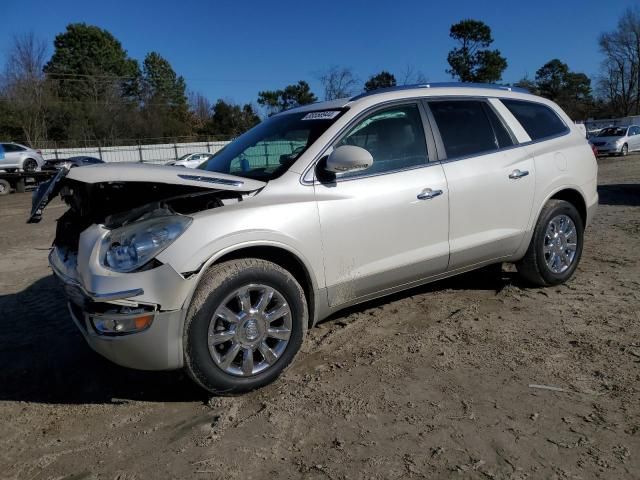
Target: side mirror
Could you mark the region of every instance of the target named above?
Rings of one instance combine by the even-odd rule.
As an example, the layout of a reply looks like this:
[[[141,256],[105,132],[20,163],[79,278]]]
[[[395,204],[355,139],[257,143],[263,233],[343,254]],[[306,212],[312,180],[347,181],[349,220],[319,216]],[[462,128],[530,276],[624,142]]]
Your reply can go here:
[[[327,158],[326,163],[325,170],[336,174],[355,171],[364,170],[370,167],[373,163],[373,157],[368,151],[361,147],[349,145],[344,145],[335,149]]]

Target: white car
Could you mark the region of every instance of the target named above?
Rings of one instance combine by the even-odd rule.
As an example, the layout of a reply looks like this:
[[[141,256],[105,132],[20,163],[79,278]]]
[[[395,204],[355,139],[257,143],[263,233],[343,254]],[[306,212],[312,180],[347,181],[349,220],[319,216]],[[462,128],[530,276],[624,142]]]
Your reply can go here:
[[[274,115],[234,141],[194,172],[172,167],[129,164],[88,166],[61,173],[38,193],[31,221],[38,221],[46,203],[58,190],[71,208],[58,220],[58,230],[49,259],[52,269],[65,285],[72,317],[92,349],[123,366],[152,370],[184,368],[199,385],[212,392],[245,392],[272,382],[295,357],[308,329],[337,310],[381,296],[495,263],[514,262],[522,276],[532,285],[545,286],[563,283],[573,276],[582,254],[585,227],[592,219],[598,202],[596,159],[582,132],[555,103],[516,89],[462,84],[432,84],[375,91],[355,97],[305,106]]]
[[[598,154],[611,154],[625,156],[631,152],[640,151],[640,126],[632,125],[631,126],[609,127],[600,130],[597,135],[591,137],[589,141],[597,150]]]
[[[33,172],[41,169],[45,162],[41,152],[20,144],[6,142],[8,143],[0,143],[0,170],[12,171],[15,170],[21,170],[27,172]]]
[[[209,153],[190,153],[183,156],[176,160],[167,162],[166,165],[171,166],[180,166],[190,168],[196,168],[210,158],[213,155]]]

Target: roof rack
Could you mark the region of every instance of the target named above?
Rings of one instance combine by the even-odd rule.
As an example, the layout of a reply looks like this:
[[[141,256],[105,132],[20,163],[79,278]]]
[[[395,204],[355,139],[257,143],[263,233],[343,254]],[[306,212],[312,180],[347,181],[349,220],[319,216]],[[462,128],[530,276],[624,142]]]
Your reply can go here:
[[[530,91],[525,88],[513,86],[495,84],[463,82],[437,82],[433,83],[429,83],[406,85],[384,88],[378,89],[360,94],[350,98],[350,102],[356,100],[372,95],[382,93],[398,91],[421,88],[477,88],[499,90],[523,93],[530,93]]]

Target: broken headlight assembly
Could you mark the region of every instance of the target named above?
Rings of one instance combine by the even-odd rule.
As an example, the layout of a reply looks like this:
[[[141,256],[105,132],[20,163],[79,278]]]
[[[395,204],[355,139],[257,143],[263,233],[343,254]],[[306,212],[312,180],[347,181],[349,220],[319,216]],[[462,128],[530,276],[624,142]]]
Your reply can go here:
[[[103,265],[112,270],[123,273],[131,272],[145,265],[178,238],[188,227],[193,219],[189,217],[178,215],[169,215],[171,216],[158,217],[130,224],[110,231],[103,239],[100,251],[100,258]]]

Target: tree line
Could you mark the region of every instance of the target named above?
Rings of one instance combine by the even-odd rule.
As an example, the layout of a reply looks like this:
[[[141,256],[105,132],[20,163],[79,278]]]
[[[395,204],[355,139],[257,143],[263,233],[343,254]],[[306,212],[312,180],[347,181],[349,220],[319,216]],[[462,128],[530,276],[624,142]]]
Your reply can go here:
[[[202,94],[188,91],[185,79],[176,73],[169,61],[157,52],[149,52],[141,63],[130,57],[119,41],[110,32],[95,26],[77,22],[55,37],[52,56],[47,59],[47,45],[32,33],[16,37],[9,49],[5,67],[0,77],[0,138],[20,141],[36,147],[46,146],[47,142],[70,143],[76,146],[82,142],[105,145],[127,140],[150,143],[155,139],[205,136],[211,139],[235,137],[260,122],[261,118],[297,106],[315,102],[319,100],[305,79],[279,89],[258,91],[256,103],[239,104],[221,99],[212,102]],[[575,120],[640,114],[640,7],[624,10],[615,29],[601,34],[598,40],[602,62],[600,74],[592,79],[583,72],[574,72],[560,59],[554,58],[538,68],[533,78],[526,77],[514,84],[556,102]],[[458,82],[500,83],[508,62],[498,49],[493,48],[494,40],[490,26],[478,20],[466,19],[451,26],[449,35],[456,46],[447,54],[448,74]],[[428,80],[423,73],[409,65],[402,71],[393,73],[386,70],[372,74],[362,82],[350,67],[332,66],[318,74],[323,99],[330,100],[397,85],[423,83]]]

